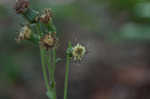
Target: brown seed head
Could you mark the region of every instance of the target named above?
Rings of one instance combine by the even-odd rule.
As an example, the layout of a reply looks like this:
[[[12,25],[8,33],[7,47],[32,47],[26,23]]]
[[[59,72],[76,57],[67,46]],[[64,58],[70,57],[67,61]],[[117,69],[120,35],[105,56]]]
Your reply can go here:
[[[51,9],[45,9],[44,12],[40,17],[40,21],[46,24],[48,24],[52,17]]]
[[[52,34],[46,34],[41,38],[40,42],[41,46],[46,47],[44,48],[49,49],[55,46],[56,39],[55,38],[50,35]]]
[[[25,0],[16,0],[16,3],[14,7],[16,11],[17,14],[20,14],[25,12],[29,6],[29,1]]]

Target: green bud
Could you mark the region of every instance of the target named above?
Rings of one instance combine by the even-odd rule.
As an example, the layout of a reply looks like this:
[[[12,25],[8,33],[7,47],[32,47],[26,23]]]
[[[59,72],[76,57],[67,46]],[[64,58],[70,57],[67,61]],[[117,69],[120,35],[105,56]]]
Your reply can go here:
[[[34,23],[37,22],[37,19],[39,15],[39,12],[36,11],[30,8],[28,8],[26,12],[23,13],[24,18],[30,23]]]

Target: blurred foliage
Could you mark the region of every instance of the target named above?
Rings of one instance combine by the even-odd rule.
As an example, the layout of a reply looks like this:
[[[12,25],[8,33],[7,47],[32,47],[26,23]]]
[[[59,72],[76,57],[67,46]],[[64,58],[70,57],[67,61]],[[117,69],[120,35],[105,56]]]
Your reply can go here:
[[[120,14],[118,13],[126,12],[128,16],[128,20],[124,22],[124,25],[121,25],[120,29],[119,27],[119,32],[117,33],[112,33],[117,36],[115,38],[119,37],[118,38],[118,40],[130,40],[135,41],[140,40],[145,41],[143,40],[149,41],[150,39],[150,11],[149,13],[150,8],[150,4],[149,0],[110,0],[111,2],[110,1],[111,9],[112,7],[113,11],[115,11],[118,16]],[[113,35],[112,37],[114,37]]]
[[[148,29],[150,21],[150,11],[149,13],[150,8],[150,4],[149,0],[81,0],[83,1],[76,0],[72,0],[72,2],[64,4],[58,3],[59,4],[52,3],[52,2],[56,2],[51,0],[51,3],[41,2],[38,0],[40,2],[35,2],[34,0],[31,2],[34,3],[35,8],[39,9],[45,7],[50,7],[53,9],[54,15],[56,18],[56,20],[69,20],[75,23],[79,23],[81,27],[85,28],[92,32],[94,32],[99,35],[101,36],[105,36],[106,39],[113,39],[111,40],[118,38],[119,41],[118,42],[121,40],[129,40],[137,38],[135,39],[138,40],[149,40],[150,36],[149,38],[148,32],[149,34],[149,29]],[[111,16],[120,17],[118,16],[122,17],[121,15],[121,13],[125,13],[128,15],[123,17],[127,17],[127,18],[121,27],[114,31],[106,31],[108,27],[111,30],[112,26],[111,24],[107,24],[103,22],[105,22],[112,23],[108,21],[111,20]],[[110,13],[109,16],[105,15],[105,13]],[[134,23],[134,25],[130,25],[130,23]],[[106,28],[105,30],[102,28]],[[129,33],[125,33],[125,31],[127,32]],[[118,21],[117,19],[116,22]],[[130,33],[133,32],[135,33]],[[138,28],[137,26],[138,24]],[[143,32],[144,30],[144,34]]]
[[[112,38],[113,39],[114,39],[113,37],[118,37],[118,40],[135,40],[133,39],[140,40],[150,40],[150,36],[149,34],[150,30],[149,25],[150,27],[150,11],[149,13],[150,8],[150,4],[149,0],[109,0],[105,1],[101,0],[88,0],[87,2],[85,1],[76,1],[70,4],[64,5],[56,5],[52,7],[55,11],[57,16],[57,18],[65,19],[69,19],[74,21],[78,23],[80,23],[80,25],[85,26],[91,31],[96,32],[96,33],[106,35],[106,34],[101,31],[99,26],[102,24],[106,24],[104,23],[102,23],[105,17],[105,16],[102,17],[100,16],[104,13],[100,13],[101,15],[98,15],[99,11],[102,9],[102,5],[108,4],[109,10],[106,10],[107,5],[104,10],[108,11],[116,16],[120,15],[120,13],[125,12],[127,13],[128,21],[125,21],[123,26],[119,28],[118,29],[118,33],[112,33],[110,32],[106,37],[105,35],[106,39],[108,35],[109,38],[111,34]],[[134,23],[135,24],[130,24],[130,23]],[[97,21],[100,20],[100,22]]]
[[[137,4],[135,8],[135,11],[137,15],[138,16],[142,18],[150,18],[150,11],[149,13],[150,9],[150,2],[146,2],[138,4]]]
[[[12,83],[13,83],[20,79],[21,73],[18,71],[20,71],[19,68],[16,63],[13,62],[15,62],[13,58],[13,56],[9,56],[3,55],[4,56],[0,56],[1,63],[2,67],[1,67],[3,71],[0,72],[0,76],[1,74],[0,78],[5,79],[7,82]]]
[[[150,40],[150,27],[149,29],[150,25],[144,25],[132,23],[127,23],[129,24],[125,24],[121,29],[121,35],[122,37],[127,38],[131,40]]]

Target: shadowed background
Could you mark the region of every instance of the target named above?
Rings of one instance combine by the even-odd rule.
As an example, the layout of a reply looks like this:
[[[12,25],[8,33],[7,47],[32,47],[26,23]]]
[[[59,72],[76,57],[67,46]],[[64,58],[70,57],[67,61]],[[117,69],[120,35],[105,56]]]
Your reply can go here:
[[[67,46],[67,41],[71,40],[75,44],[79,42],[87,47],[88,52],[81,63],[72,63],[70,67],[69,88],[68,99],[150,99],[150,56],[149,52],[150,48],[150,4],[149,0],[30,0],[31,5],[34,9],[39,10],[46,8],[52,8],[55,17],[54,22],[57,28],[57,31],[60,37],[60,41],[57,52],[57,56],[65,59],[65,50]],[[16,14],[13,8],[16,0],[0,0],[0,99],[48,99],[45,93],[46,90],[44,84],[41,69],[40,57],[39,52],[39,48],[27,42],[23,42],[18,45],[15,40],[18,34],[18,30],[21,28],[21,24],[24,24],[22,17]],[[56,73],[57,92],[58,99],[63,99],[63,91],[65,67],[64,68],[65,62],[63,61],[58,63]]]

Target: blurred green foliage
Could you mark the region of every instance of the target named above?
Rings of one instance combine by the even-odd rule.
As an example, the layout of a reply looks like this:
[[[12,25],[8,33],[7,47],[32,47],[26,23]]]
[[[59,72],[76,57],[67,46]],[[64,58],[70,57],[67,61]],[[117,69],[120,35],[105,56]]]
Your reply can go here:
[[[132,40],[150,40],[150,27],[149,29],[150,25],[144,25],[132,23],[127,23],[129,24],[125,24],[121,29],[121,35],[124,39],[125,38]]]
[[[2,67],[1,67],[3,71],[0,72],[0,76],[1,74],[0,79],[1,77],[4,81],[5,80],[11,84],[11,83],[15,83],[16,81],[20,79],[21,72],[20,74],[19,70],[20,72],[19,68],[16,63],[13,62],[15,62],[13,56],[11,56],[1,55],[0,58]]]
[[[111,1],[110,3],[111,7],[116,14],[118,15],[123,12],[126,12],[128,16],[127,15],[128,19],[128,20],[124,22],[124,24],[119,28],[118,33],[114,33],[113,32],[114,36],[111,36],[116,38],[118,37],[118,40],[127,40],[138,41],[136,40],[143,41],[149,41],[150,39],[150,11],[149,13],[150,9],[150,4],[149,0],[109,0]],[[115,36],[116,34],[116,37]]]

